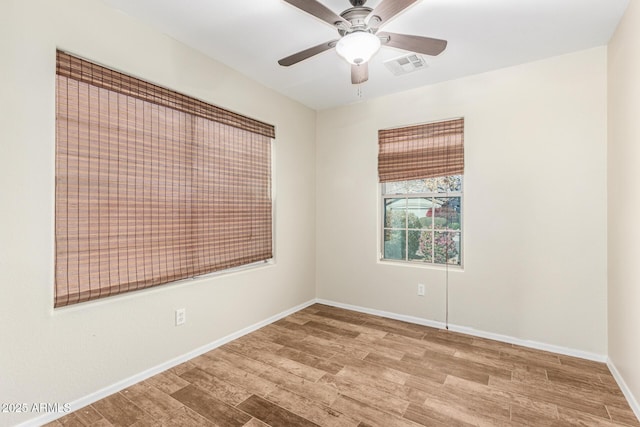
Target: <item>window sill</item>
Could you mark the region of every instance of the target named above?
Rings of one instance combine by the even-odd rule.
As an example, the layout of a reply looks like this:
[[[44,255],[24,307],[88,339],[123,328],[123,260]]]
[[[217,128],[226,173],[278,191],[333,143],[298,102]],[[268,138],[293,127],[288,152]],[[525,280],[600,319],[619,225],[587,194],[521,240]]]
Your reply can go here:
[[[419,268],[424,269],[441,271],[458,272],[464,272],[464,267],[462,266],[449,265],[435,264],[425,263],[417,261],[413,262],[414,261],[393,260],[385,259],[378,259],[377,263],[381,265],[387,265],[400,267]]]
[[[80,311],[102,305],[110,304],[115,302],[139,298],[144,295],[149,295],[154,293],[165,292],[170,288],[178,287],[194,283],[203,282],[209,279],[221,278],[225,276],[229,276],[270,267],[276,265],[275,257],[267,260],[256,262],[192,277],[182,279],[160,285],[143,288],[90,300],[54,308],[52,306],[52,315],[59,315],[66,313]]]

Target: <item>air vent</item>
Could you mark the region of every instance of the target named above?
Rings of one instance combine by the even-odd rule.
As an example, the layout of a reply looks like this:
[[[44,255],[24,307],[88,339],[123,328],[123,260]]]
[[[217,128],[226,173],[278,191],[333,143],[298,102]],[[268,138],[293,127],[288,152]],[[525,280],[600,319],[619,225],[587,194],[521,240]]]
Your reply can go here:
[[[414,53],[411,54],[395,58],[384,62],[387,68],[396,76],[405,74],[427,68],[427,64],[422,57]]]

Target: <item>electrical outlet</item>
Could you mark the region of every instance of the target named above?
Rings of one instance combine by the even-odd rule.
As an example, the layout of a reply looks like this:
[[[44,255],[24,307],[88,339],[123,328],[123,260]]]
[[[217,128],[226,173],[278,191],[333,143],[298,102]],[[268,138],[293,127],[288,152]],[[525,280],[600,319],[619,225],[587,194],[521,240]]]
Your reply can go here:
[[[179,308],[181,309],[176,309],[175,314],[175,322],[176,326],[178,326],[183,325],[186,321],[186,309],[184,308]]]
[[[418,296],[424,296],[425,294],[425,285],[423,284],[418,284],[418,288],[417,292]]]

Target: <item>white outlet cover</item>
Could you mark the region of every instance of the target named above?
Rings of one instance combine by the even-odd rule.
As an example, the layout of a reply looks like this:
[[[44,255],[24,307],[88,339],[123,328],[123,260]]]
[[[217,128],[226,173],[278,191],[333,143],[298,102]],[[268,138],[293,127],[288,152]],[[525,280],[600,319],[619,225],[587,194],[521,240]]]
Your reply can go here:
[[[176,309],[175,314],[175,320],[176,326],[183,325],[186,321],[186,309],[182,308],[180,309]]]

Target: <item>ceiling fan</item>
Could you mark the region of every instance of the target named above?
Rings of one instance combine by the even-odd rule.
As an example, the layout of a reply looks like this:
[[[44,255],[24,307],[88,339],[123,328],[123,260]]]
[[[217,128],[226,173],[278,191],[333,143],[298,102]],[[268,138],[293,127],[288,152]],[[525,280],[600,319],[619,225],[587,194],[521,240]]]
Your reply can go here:
[[[316,0],[284,0],[288,3],[322,20],[337,29],[341,37],[303,50],[278,61],[281,66],[289,66],[335,47],[338,54],[351,64],[351,80],[354,85],[368,81],[368,61],[379,49],[383,45],[432,56],[440,54],[447,47],[447,41],[426,37],[377,31],[392,18],[419,0],[382,0],[375,9],[364,6],[367,0],[349,0],[352,6],[338,15]]]

